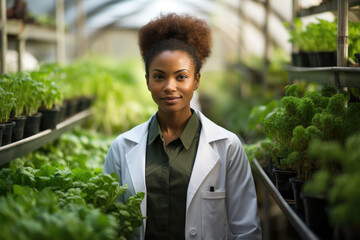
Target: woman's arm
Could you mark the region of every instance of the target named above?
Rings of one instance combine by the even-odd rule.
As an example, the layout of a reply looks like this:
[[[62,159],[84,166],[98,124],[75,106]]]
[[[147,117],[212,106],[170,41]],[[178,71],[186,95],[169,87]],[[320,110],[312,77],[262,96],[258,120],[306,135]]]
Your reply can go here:
[[[234,135],[234,137],[228,151],[228,159],[226,187],[227,187],[227,213],[229,228],[229,239],[262,239],[260,224],[258,214],[256,191],[253,179],[249,162],[244,149],[238,137]]]

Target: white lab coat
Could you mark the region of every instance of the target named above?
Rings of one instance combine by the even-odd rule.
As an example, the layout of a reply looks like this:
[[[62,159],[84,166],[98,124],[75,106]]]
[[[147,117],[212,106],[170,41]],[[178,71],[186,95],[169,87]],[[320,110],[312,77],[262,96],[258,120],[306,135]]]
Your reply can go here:
[[[195,111],[201,122],[202,126],[198,148],[187,192],[185,238],[190,239],[261,239],[261,231],[258,214],[256,193],[249,163],[246,154],[240,141],[236,135],[218,126],[207,118],[199,111]],[[104,173],[117,172],[120,184],[128,184],[128,191],[120,198],[121,202],[137,192],[146,192],[145,173],[145,160],[148,131],[150,120],[117,137],[111,145],[104,164]],[[133,239],[143,239],[147,220],[143,221],[142,229],[134,235]],[[142,214],[146,216],[146,195],[141,205]],[[209,191],[212,185],[216,191]]]

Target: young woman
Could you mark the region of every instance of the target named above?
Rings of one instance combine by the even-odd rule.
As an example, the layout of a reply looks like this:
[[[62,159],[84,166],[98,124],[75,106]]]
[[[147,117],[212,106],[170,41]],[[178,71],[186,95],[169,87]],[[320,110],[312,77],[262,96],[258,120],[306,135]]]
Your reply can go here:
[[[200,82],[200,69],[211,51],[211,32],[205,22],[188,15],[169,14],[161,16],[141,28],[139,32],[139,43],[141,54],[145,64],[146,83],[154,101],[158,106],[158,111],[148,121],[117,137],[111,146],[105,161],[104,173],[117,172],[121,185],[128,184],[128,192],[119,200],[124,201],[128,197],[140,191],[147,194],[141,205],[141,212],[147,217],[141,228],[133,234],[133,239],[150,239],[155,240],[164,239],[261,239],[261,232],[258,215],[256,194],[248,159],[241,143],[236,135],[214,124],[201,113],[190,108],[190,101]]]

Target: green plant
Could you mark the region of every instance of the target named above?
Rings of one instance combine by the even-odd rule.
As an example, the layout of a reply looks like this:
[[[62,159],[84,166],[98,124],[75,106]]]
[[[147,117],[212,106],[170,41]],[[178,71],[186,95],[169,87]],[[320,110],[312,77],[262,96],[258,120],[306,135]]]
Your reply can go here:
[[[348,26],[348,55],[350,58],[354,58],[354,54],[360,52],[360,47],[359,49],[360,43],[360,22],[355,22],[349,21]]]
[[[9,194],[5,197],[0,197],[0,207],[2,210],[0,213],[1,223],[0,227],[1,235],[1,239],[13,240],[18,239],[28,240],[37,239],[69,239],[73,240],[78,239],[103,239],[110,240],[119,238],[117,231],[118,225],[116,219],[111,215],[105,214],[89,205],[75,203],[70,203],[64,207],[60,208],[58,204],[58,197],[48,188],[38,191],[25,187],[14,185],[13,190],[13,194]]]
[[[31,77],[37,81],[43,83],[44,87],[44,95],[42,104],[44,105],[46,109],[51,109],[57,105],[61,105],[62,99],[62,95],[58,85],[51,79],[51,71],[50,74],[47,70],[49,69],[42,69],[42,70],[35,72],[31,72]]]
[[[15,104],[16,98],[15,100],[14,95],[12,92],[8,92],[4,90],[4,89],[0,87],[0,123],[5,123],[9,120],[10,114]]]
[[[325,51],[336,51],[337,47],[337,22],[331,22],[317,18],[317,23],[310,23],[305,27],[299,18],[295,18],[293,24],[293,29],[288,22],[284,22],[284,26],[289,29],[290,38],[289,41],[293,43],[300,51],[308,52]]]
[[[357,188],[360,184],[360,163],[359,159],[360,153],[360,149],[358,146],[360,139],[360,133],[353,135],[347,139],[344,147],[337,147],[340,151],[338,155],[342,155],[341,162],[343,166],[343,171],[339,176],[335,178],[332,188],[329,190],[330,214],[329,214],[331,222],[334,226],[350,226],[356,229],[360,226],[360,209],[359,205],[360,197],[360,193]]]
[[[90,171],[83,169],[62,170],[53,166],[45,165],[39,169],[35,169],[30,167],[22,167],[14,169],[3,168],[0,172],[0,195],[6,195],[14,186],[14,190],[17,185],[30,187],[35,190],[40,191],[47,189],[51,189],[58,199],[57,206],[62,209],[67,208],[70,204],[89,205],[115,217],[119,224],[117,228],[118,234],[126,239],[130,238],[134,228],[139,227],[143,218],[139,207],[145,194],[140,192],[127,199],[125,203],[117,202],[118,198],[127,191],[127,185],[119,186],[116,172],[110,175],[102,173],[101,170]]]

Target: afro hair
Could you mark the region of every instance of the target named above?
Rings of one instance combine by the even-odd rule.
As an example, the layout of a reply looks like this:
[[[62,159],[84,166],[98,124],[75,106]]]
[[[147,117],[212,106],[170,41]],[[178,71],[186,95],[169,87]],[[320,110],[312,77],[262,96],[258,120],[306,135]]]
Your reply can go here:
[[[179,15],[173,13],[165,15],[161,14],[160,17],[156,18],[145,25],[139,30],[138,41],[142,58],[147,66],[155,54],[162,50],[170,49],[171,50],[186,50],[194,58],[198,58],[201,66],[210,55],[212,42],[211,33],[210,29],[205,21],[191,16],[187,14]],[[184,49],[183,44],[190,46],[194,51]],[[158,50],[154,52],[154,47],[158,49]],[[153,55],[151,57],[147,56],[149,54]],[[194,57],[193,51],[196,52]],[[174,46],[175,43],[178,47]],[[170,45],[169,42],[173,42]]]

